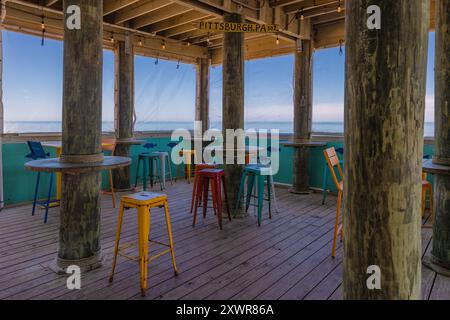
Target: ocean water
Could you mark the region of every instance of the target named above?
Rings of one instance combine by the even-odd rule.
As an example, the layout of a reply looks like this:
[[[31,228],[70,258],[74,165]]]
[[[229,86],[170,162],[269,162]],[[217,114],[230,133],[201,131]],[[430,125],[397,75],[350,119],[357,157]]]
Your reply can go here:
[[[28,121],[21,121],[13,122],[5,121],[5,133],[38,133],[47,132],[52,133],[57,132],[61,132],[62,124],[58,121],[38,121],[34,122]],[[194,126],[193,122],[169,122],[159,121],[157,122],[137,122],[136,124],[135,131],[168,131],[182,128],[185,129],[192,130]],[[281,133],[293,133],[293,126],[292,122],[258,122],[253,121],[245,123],[246,129],[279,129]],[[343,122],[313,122],[313,132],[334,133],[343,133],[344,129],[344,125]],[[430,137],[434,136],[434,122],[427,122],[425,125],[424,132],[426,137]],[[106,121],[102,123],[102,128],[104,132],[112,132],[114,129],[114,123],[111,121]],[[217,122],[212,122],[210,127],[220,129],[222,124]]]

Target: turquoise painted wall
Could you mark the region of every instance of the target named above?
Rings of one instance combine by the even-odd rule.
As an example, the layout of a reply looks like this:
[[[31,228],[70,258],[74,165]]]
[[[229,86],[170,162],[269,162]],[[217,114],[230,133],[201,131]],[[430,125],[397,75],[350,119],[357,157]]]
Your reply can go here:
[[[6,205],[32,201],[34,193],[35,181],[37,173],[28,171],[24,169],[24,164],[29,160],[24,157],[28,152],[28,146],[24,143],[16,143],[14,144],[3,144],[3,151],[4,196]],[[325,162],[321,148],[312,148],[310,154],[309,170],[310,176],[310,186],[317,188],[322,188]],[[278,173],[275,177],[275,181],[281,183],[288,184],[292,184],[292,165],[293,149],[281,146],[280,151],[280,169]],[[131,168],[131,174],[132,182],[134,185],[137,163],[137,158],[139,153],[146,150],[140,146],[131,146],[131,156],[133,160]],[[159,138],[150,138],[145,141],[155,143],[159,146],[156,149],[160,151],[169,151],[167,145],[170,141],[170,137],[163,137]],[[39,197],[42,198],[46,197],[50,174],[43,173],[41,179],[41,184]],[[433,151],[433,145],[425,145],[424,154],[432,155]],[[327,188],[335,191],[331,176],[328,173]],[[327,147],[333,146],[336,148],[342,147],[343,142],[328,142]],[[103,187],[108,188],[108,179],[107,172],[103,172]],[[56,156],[53,148],[46,148],[53,158]],[[175,175],[176,166],[172,165],[172,171]],[[183,174],[184,170],[180,170],[179,175]],[[55,192],[55,188],[53,188],[53,195]]]

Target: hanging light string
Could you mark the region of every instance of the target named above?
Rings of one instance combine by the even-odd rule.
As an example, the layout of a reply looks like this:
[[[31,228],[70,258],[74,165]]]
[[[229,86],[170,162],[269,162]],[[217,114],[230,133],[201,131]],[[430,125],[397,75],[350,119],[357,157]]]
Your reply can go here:
[[[55,9],[48,8],[43,5],[43,0],[40,0],[40,4],[33,7],[42,9],[42,13],[37,13],[22,9],[18,7],[14,7],[14,10],[28,15],[38,17],[40,20],[41,30],[44,37],[47,33],[47,26],[45,22],[53,21],[57,24],[64,22],[64,18],[62,17],[45,16],[45,12],[56,13],[61,14],[61,12],[57,12]],[[134,34],[141,39],[144,45],[146,39],[150,39],[150,35],[151,36],[156,38],[151,41],[158,41],[163,42],[165,47],[167,44],[166,39],[162,39],[155,34],[151,34],[151,35],[147,32],[142,32],[138,30],[134,30],[130,29],[127,31],[119,26],[115,26],[108,23],[104,23],[105,27],[112,28],[117,27],[120,32],[115,31],[111,31],[105,30],[105,38],[108,39],[107,36],[109,32],[112,35],[109,40],[113,43],[112,38],[114,38],[114,35],[125,36],[126,32],[130,32]],[[11,8],[6,1],[5,5],[2,1],[2,8]],[[5,14],[6,10],[2,10],[1,14]],[[189,43],[188,46],[189,46],[193,43]],[[121,29],[125,30],[123,33]]]
[[[339,55],[342,56],[343,54],[343,47],[344,41],[345,40],[341,39],[339,41]]]
[[[41,20],[42,37],[41,38],[41,46],[44,46],[45,38],[45,34],[46,30],[45,25],[44,15],[42,15]]]

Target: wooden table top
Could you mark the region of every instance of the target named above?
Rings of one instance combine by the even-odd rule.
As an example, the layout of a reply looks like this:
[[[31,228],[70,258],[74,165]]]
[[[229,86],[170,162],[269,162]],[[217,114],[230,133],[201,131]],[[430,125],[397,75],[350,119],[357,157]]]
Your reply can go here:
[[[146,141],[145,140],[141,140],[132,138],[130,139],[118,139],[116,140],[116,144],[134,145],[140,145],[146,143]]]
[[[246,146],[245,150],[243,149],[236,148],[230,149],[225,148],[221,147],[215,147],[214,149],[217,151],[221,151],[225,152],[229,150],[238,151],[238,152],[241,151],[241,152],[244,151],[247,153],[249,153],[261,151],[266,149],[262,147],[250,146]]]
[[[423,161],[423,171],[427,173],[434,174],[450,175],[450,166],[441,165],[433,163],[434,162],[430,159],[428,159]]]
[[[316,147],[323,147],[327,145],[327,143],[326,142],[314,141],[291,141],[287,142],[281,143],[283,146],[288,147],[298,148],[305,147],[311,147],[309,148]]]
[[[119,139],[115,140],[116,144],[120,144],[137,145],[143,144],[147,141],[132,138],[130,139]],[[62,146],[62,142],[60,141],[46,141],[42,142],[43,147],[61,148]],[[102,147],[111,146],[111,142],[102,142]]]
[[[59,158],[52,158],[48,159],[36,160],[25,163],[25,169],[32,171],[50,172],[73,173],[80,173],[110,169],[125,167],[131,165],[131,158],[126,157],[110,156],[106,156],[102,162],[88,163],[69,163],[61,162]]]

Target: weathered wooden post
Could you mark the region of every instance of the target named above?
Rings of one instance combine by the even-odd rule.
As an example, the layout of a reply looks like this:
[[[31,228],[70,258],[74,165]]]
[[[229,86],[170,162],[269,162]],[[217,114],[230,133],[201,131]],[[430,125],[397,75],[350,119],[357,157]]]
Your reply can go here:
[[[196,76],[196,98],[195,121],[202,121],[202,126],[201,130],[202,134],[209,129],[209,105],[210,83],[210,59],[206,58],[199,58],[197,63]]]
[[[450,2],[446,0],[436,0],[436,36],[435,59],[435,155],[433,159],[433,163],[447,166],[450,166],[450,53]],[[433,227],[433,244],[431,258],[432,267],[436,271],[450,276],[450,175],[435,174],[434,185],[435,220]]]
[[[64,30],[64,59],[62,153],[61,162],[77,163],[98,162],[103,160],[101,144],[102,96],[102,78],[103,50],[102,46],[103,30],[103,0],[64,0],[63,5],[65,15]],[[73,174],[62,174],[62,195],[60,213],[60,236],[58,257],[56,265],[59,270],[65,270],[68,265],[78,265],[83,270],[89,270],[101,266],[100,229],[100,200],[101,178],[100,172]],[[77,16],[76,7],[80,9],[81,28],[74,28],[67,20]]]
[[[224,33],[223,44],[223,121],[222,125],[224,138],[224,147],[227,143],[226,138],[226,130],[231,129],[235,130],[240,129],[244,129],[244,33],[240,32]],[[243,170],[243,164],[238,164],[235,160],[235,164],[225,164],[225,175],[228,199],[232,207],[235,203],[241,175]],[[237,13],[226,13],[224,16],[224,22],[244,23],[244,19],[242,15]],[[235,139],[234,148],[237,149],[237,139]],[[224,158],[226,154],[224,151]]]
[[[295,54],[294,71],[294,134],[293,138],[294,142],[306,142],[311,139],[312,125],[312,70],[313,48],[312,40],[308,39],[297,41]],[[308,164],[309,158],[309,147],[294,148],[293,184],[290,191],[299,194],[310,193],[309,184]]]
[[[373,0],[346,1],[346,4],[345,158],[343,261],[344,266],[343,293],[345,299],[419,299],[421,294],[421,180],[423,149],[423,136],[429,13],[429,0],[401,0],[395,1]],[[380,275],[381,287],[377,289],[376,277]],[[376,15],[379,8],[381,15],[380,21]]]
[[[134,56],[132,38],[128,33],[123,41],[118,41],[115,50],[115,70],[116,74],[115,89],[115,134],[118,141],[115,151],[115,156],[120,156],[129,157],[131,145],[125,143],[119,141],[133,138],[134,110],[134,88],[133,84],[134,70]],[[130,188],[130,167],[127,167],[114,170],[114,187],[118,190],[126,190]]]

